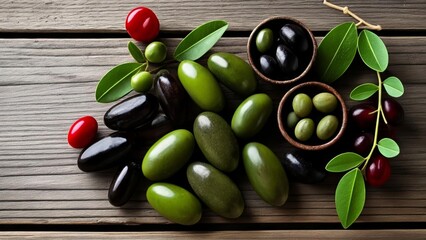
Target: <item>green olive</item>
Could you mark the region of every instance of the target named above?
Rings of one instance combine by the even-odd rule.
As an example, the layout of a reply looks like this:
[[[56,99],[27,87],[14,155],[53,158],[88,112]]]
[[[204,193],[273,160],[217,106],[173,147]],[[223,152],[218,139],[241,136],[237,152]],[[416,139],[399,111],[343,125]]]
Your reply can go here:
[[[297,124],[294,130],[295,137],[299,140],[302,141],[306,141],[310,139],[313,134],[315,130],[315,124],[313,120],[309,118],[303,118],[305,119],[301,119]]]
[[[287,201],[289,189],[289,185],[286,173],[278,157],[267,147],[263,144],[252,142],[244,146],[243,153],[243,161],[245,170],[250,183],[258,195],[266,202],[274,206],[282,206]]]
[[[171,176],[184,166],[191,156],[195,145],[194,137],[192,133],[184,129],[177,129],[165,135],[152,145],[144,157],[142,163],[142,172],[147,179],[154,181],[158,181],[163,180]]]
[[[207,62],[209,70],[213,73],[218,80],[233,91],[242,96],[247,96],[251,94],[255,91],[257,86],[257,82],[254,71],[250,65],[245,61],[241,58],[234,54],[222,52],[218,53],[215,53],[210,56]]]
[[[312,102],[311,98],[306,94],[302,93],[299,93],[293,98],[292,105],[294,111],[298,117],[302,118],[306,117],[311,113],[313,105]]]
[[[332,94],[328,92],[323,92],[314,96],[313,101],[312,99],[314,107],[319,111],[323,113],[330,113],[334,111],[336,109],[337,105],[337,98]]]
[[[258,133],[264,126],[273,110],[273,104],[271,99],[268,95],[263,93],[259,93],[251,96],[244,100],[238,107],[234,113],[232,118],[231,125],[232,129],[236,135],[240,138],[246,139],[252,137]]]
[[[176,185],[168,183],[154,183],[147,189],[146,196],[148,203],[159,213],[164,217],[176,223],[184,225],[192,225],[196,223],[201,219],[202,213],[202,207],[200,201],[191,193],[185,189]]]
[[[318,138],[322,140],[326,140],[332,137],[335,133],[338,127],[339,123],[338,118],[333,115],[327,115],[320,120],[317,126],[316,133]]]
[[[240,216],[244,209],[244,201],[241,193],[237,186],[228,176],[207,163],[195,162],[188,166],[187,171],[187,178],[190,185],[196,194],[205,204],[208,207],[214,212],[222,217],[231,218],[236,218]]]
[[[163,62],[166,58],[167,54],[167,48],[165,44],[161,42],[157,41],[154,41],[147,45],[146,49],[145,50],[145,56],[148,61],[154,63],[159,63]]]
[[[152,74],[146,71],[142,71],[132,76],[131,81],[131,85],[133,89],[137,92],[142,92],[140,93],[147,92],[151,89],[151,88],[153,84],[153,79]]]
[[[214,166],[219,169],[226,172],[230,172],[236,169],[238,165],[240,153],[238,143],[236,138],[232,131],[232,130],[228,123],[218,114],[211,112],[203,112],[197,116],[194,122],[193,131],[197,144],[207,160]]]
[[[296,114],[294,111],[292,112],[290,112],[287,117],[287,126],[292,129],[294,128],[300,119]]]
[[[178,67],[178,77],[184,88],[194,102],[202,109],[207,111],[220,112],[224,108],[225,102],[223,94],[221,89],[218,83],[212,74],[208,69],[201,65],[193,61],[189,60],[183,60]]]
[[[274,40],[273,32],[271,29],[267,28],[260,30],[256,37],[256,46],[258,51],[262,53],[264,53],[268,51],[272,47]]]

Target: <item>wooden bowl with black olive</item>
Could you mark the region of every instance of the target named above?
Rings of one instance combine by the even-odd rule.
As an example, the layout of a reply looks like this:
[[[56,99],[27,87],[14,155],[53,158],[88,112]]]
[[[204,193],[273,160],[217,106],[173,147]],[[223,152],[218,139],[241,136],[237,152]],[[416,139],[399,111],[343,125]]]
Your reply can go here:
[[[247,52],[249,62],[258,76],[264,81],[272,84],[283,85],[294,83],[303,78],[309,72],[313,65],[317,54],[317,43],[311,31],[301,22],[293,18],[287,17],[279,16],[265,19],[258,25],[254,29],[251,33],[247,45]]]

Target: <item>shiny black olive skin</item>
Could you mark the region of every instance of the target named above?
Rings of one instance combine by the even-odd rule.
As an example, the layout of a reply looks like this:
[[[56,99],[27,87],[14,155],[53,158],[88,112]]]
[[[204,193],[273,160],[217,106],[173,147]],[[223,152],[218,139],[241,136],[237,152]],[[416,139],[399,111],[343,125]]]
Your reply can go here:
[[[164,112],[176,126],[180,126],[184,123],[186,114],[186,109],[188,96],[185,90],[179,80],[178,80],[169,73],[169,72],[165,71],[157,75],[155,78],[154,90],[159,102],[161,107]]]
[[[287,174],[293,179],[297,181],[302,183],[311,184],[318,183],[324,180],[327,174],[324,168],[321,168],[315,165],[312,161],[316,161],[316,159],[308,159],[308,156],[298,151],[294,151],[289,153],[286,153],[284,159],[281,161],[285,169]]]
[[[131,130],[149,123],[152,118],[157,114],[159,106],[158,101],[154,95],[147,93],[133,96],[113,106],[105,113],[104,118],[104,122],[107,127],[111,129],[116,130],[124,131]]]
[[[160,138],[174,129],[173,125],[169,117],[163,113],[158,113],[154,119],[153,119],[147,124],[141,127],[136,129],[132,132],[135,138],[135,141],[142,142],[146,143],[147,144],[153,143]]]
[[[123,163],[128,160],[128,156],[131,151],[132,145],[132,141],[127,134],[117,132],[103,138],[94,143],[90,146],[81,152],[78,158],[77,164],[80,170],[87,172],[91,172],[103,170],[119,165]]]
[[[129,162],[117,171],[110,185],[108,193],[108,199],[110,203],[114,206],[121,206],[128,202],[131,197],[135,191],[142,176],[141,167],[140,165],[134,162]]]
[[[290,23],[286,24],[281,28],[279,33],[280,37],[289,48],[296,52],[303,53],[307,51],[309,47],[308,38],[307,34],[305,33],[303,29],[298,26],[294,24]]]
[[[283,73],[289,76],[291,76],[295,74],[299,66],[299,63],[298,58],[286,45],[282,44],[279,44],[276,50],[276,60],[278,64],[278,65]]]
[[[278,65],[276,61],[272,56],[268,55],[262,55],[259,60],[260,64],[260,68],[262,73],[266,76],[270,78],[276,78],[278,74],[279,70]]]

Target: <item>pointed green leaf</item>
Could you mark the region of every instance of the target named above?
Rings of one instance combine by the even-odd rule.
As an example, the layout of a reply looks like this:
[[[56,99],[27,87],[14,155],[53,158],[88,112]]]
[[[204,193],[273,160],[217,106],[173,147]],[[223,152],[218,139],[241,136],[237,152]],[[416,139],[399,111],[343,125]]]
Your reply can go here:
[[[360,101],[365,100],[372,96],[374,93],[378,91],[378,86],[372,83],[365,83],[358,86],[351,91],[350,96],[351,99],[356,101]]]
[[[95,95],[96,101],[104,103],[112,102],[119,99],[129,93],[132,89],[130,82],[132,76],[140,70],[143,64],[137,63],[125,63],[117,66],[113,68],[105,74],[99,82],[97,86]]]
[[[194,61],[198,59],[211,49],[215,44],[221,37],[228,27],[228,22],[221,20],[216,20],[207,22],[199,26],[189,33],[179,44],[176,48],[174,53],[174,57],[177,61],[190,60]]]
[[[359,168],[355,168],[344,175],[339,182],[335,194],[335,201],[336,209],[339,218],[343,227],[346,229],[358,218],[362,211],[364,207],[366,192],[364,179],[361,172]]]
[[[329,161],[325,167],[327,171],[332,172],[343,172],[359,166],[361,163],[365,161],[364,157],[363,157],[356,153],[350,152],[346,152],[341,154],[340,154],[335,157]]]
[[[379,152],[384,156],[388,158],[392,158],[397,156],[400,152],[400,149],[398,145],[393,139],[387,138],[382,138],[377,144]]]
[[[387,49],[383,41],[374,33],[368,30],[364,30],[359,34],[358,45],[358,51],[363,61],[367,66],[376,71],[381,72],[385,71],[388,65],[388,59],[389,61],[388,53]]]
[[[390,96],[397,98],[403,95],[404,91],[404,87],[401,81],[396,77],[392,76],[383,81],[383,84],[386,91]]]
[[[139,47],[134,44],[133,42],[129,41],[128,44],[128,50],[131,55],[136,61],[140,63],[144,63],[146,61],[145,57],[143,53],[139,48]]]
[[[355,57],[357,45],[357,32],[355,24],[352,22],[348,22],[339,25],[332,29],[324,38],[319,45],[317,53],[316,66],[316,70],[322,82],[330,83],[336,80],[343,75],[350,65]]]

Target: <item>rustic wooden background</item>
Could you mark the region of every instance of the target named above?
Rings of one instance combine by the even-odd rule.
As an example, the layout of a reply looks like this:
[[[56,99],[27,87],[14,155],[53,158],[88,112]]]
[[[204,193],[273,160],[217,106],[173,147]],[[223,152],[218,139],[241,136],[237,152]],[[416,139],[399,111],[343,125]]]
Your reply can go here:
[[[374,0],[332,1],[336,4],[347,5],[367,21],[383,26],[382,36],[389,50],[390,64],[387,72],[400,78],[405,83],[406,93],[400,100],[405,110],[406,122],[396,133],[401,149],[401,156],[391,160],[392,174],[390,181],[383,188],[368,188],[366,205],[362,215],[350,230],[341,230],[334,206],[334,191],[339,176],[332,175],[319,185],[291,184],[290,196],[286,205],[280,208],[268,206],[254,193],[243,175],[234,176],[244,195],[247,207],[242,217],[234,220],[223,219],[205,209],[201,223],[191,227],[176,226],[158,215],[146,202],[144,193],[147,183],[141,183],[141,188],[128,204],[121,208],[112,207],[107,201],[107,190],[114,171],[88,174],[77,169],[76,162],[79,151],[68,147],[66,136],[69,126],[82,115],[93,115],[100,124],[100,135],[110,133],[102,123],[103,114],[112,104],[98,104],[94,98],[95,87],[99,79],[114,65],[131,60],[126,48],[129,38],[124,29],[124,20],[129,10],[142,4],[155,11],[161,23],[161,38],[172,51],[180,39],[196,26],[208,20],[221,19],[230,22],[229,30],[212,50],[232,52],[246,59],[246,42],[251,30],[264,18],[280,15],[295,17],[310,27],[320,42],[325,33],[335,25],[352,19],[335,10],[325,7],[320,0],[282,1],[193,1],[189,0],[149,1],[78,0],[72,1],[46,0],[34,1],[24,0],[0,1],[0,132],[0,238],[18,239],[32,237],[43,239],[56,238],[66,239],[81,238],[132,239],[136,237],[159,238],[236,238],[343,239],[378,239],[391,238],[424,239],[426,235],[426,81],[426,4],[425,0],[389,1]],[[375,81],[375,75],[357,61],[335,86],[345,98],[349,107],[354,104],[347,97],[353,87],[362,82]],[[270,123],[258,140],[270,145],[280,157],[291,148],[279,134],[275,125]],[[276,104],[287,88],[277,89],[262,83],[258,91],[270,93]],[[242,100],[226,91],[229,112]]]

